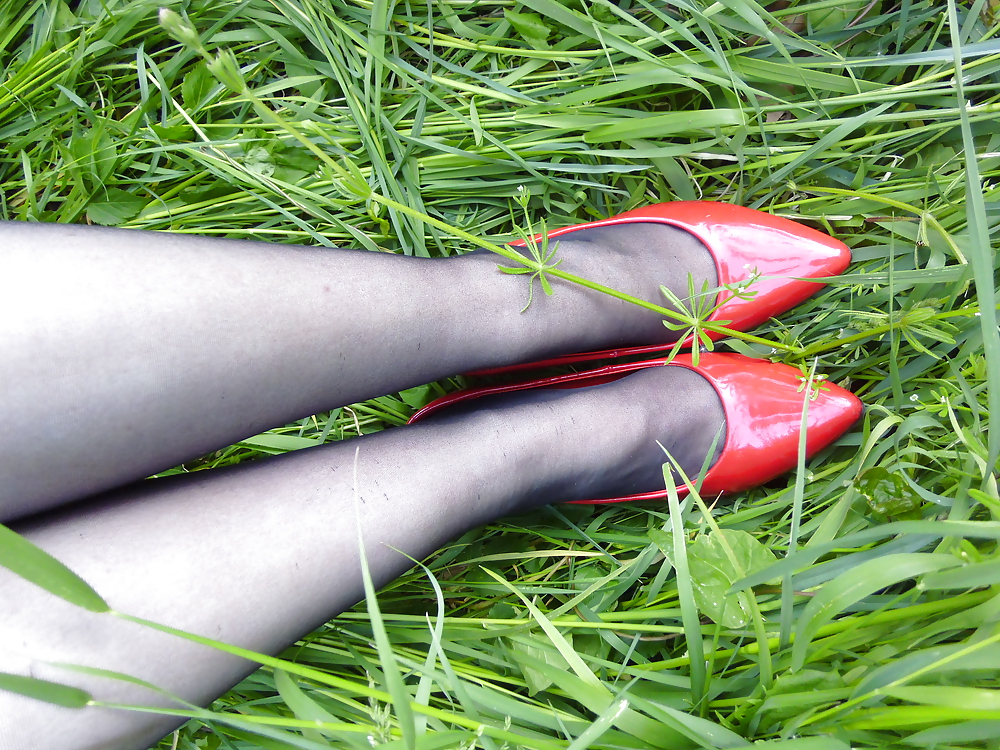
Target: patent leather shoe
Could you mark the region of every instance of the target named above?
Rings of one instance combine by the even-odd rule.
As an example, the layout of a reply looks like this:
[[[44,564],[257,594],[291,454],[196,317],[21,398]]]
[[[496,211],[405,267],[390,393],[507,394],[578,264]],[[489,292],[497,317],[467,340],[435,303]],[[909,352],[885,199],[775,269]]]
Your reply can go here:
[[[709,322],[727,321],[726,327],[740,331],[748,330],[803,302],[823,285],[815,280],[843,273],[851,261],[851,252],[844,243],[812,228],[788,219],[738,205],[709,201],[679,201],[650,205],[632,210],[608,219],[571,226],[547,232],[549,240],[569,237],[578,230],[640,222],[662,223],[688,232],[701,242],[714,259],[720,291],[715,303],[721,305],[708,317]],[[651,345],[629,346],[590,352],[566,354],[545,360],[477,371],[471,374],[495,374],[639,354],[648,354],[668,350],[673,343]],[[747,291],[755,293],[750,299],[740,298],[727,288],[752,279]],[[524,247],[524,240],[509,243],[513,247]],[[708,332],[712,339],[722,338],[723,334]]]
[[[486,386],[457,392],[438,399],[418,411],[408,422],[413,424],[452,405],[489,395],[539,388],[579,388],[613,381],[641,369],[659,366],[685,367],[703,376],[716,391],[725,412],[726,432],[723,449],[704,477],[700,490],[703,498],[741,491],[764,483],[794,468],[797,463],[803,404],[806,397],[804,377],[797,368],[729,353],[703,353],[697,366],[693,364],[691,354],[680,354],[669,362],[664,359],[614,364],[589,371],[543,378],[525,382]],[[863,404],[854,394],[832,383],[814,382],[808,410],[806,454],[809,458],[836,440],[859,419],[863,411]],[[575,501],[589,503],[602,503],[657,500],[667,496],[667,490],[663,489],[625,496]],[[687,487],[679,487],[681,496],[688,492]]]

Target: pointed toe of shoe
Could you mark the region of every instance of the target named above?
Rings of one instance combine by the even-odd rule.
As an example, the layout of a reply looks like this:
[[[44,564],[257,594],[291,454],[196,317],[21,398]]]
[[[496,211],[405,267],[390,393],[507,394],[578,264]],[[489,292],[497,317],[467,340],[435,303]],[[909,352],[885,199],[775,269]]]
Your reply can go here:
[[[735,354],[703,353],[696,367],[690,354],[681,354],[668,362],[662,359],[619,363],[587,371],[541,378],[523,382],[479,387],[447,395],[424,407],[410,419],[411,424],[452,405],[484,396],[536,388],[578,388],[609,382],[641,369],[664,366],[680,366],[698,372],[715,389],[725,413],[726,435],[723,450],[705,477],[701,487],[703,497],[742,491],[764,483],[794,468],[797,463],[805,389],[804,377],[796,368]],[[812,456],[832,443],[855,424],[863,412],[862,402],[852,393],[830,382],[814,385],[814,397],[809,400],[806,442],[806,457]],[[664,488],[638,494],[573,502],[602,503],[657,500],[668,496]]]
[[[843,242],[797,222],[745,207],[722,203],[696,202],[689,208],[673,209],[690,214],[687,223],[715,258],[720,287],[752,280],[746,290],[754,294],[747,300],[724,291],[718,300],[725,303],[712,318],[719,320],[730,320],[729,327],[739,330],[747,330],[803,302],[822,287],[819,280],[842,273],[851,262],[851,252]]]
[[[794,468],[797,463],[804,397],[804,381],[800,371],[792,367],[749,359],[738,355],[716,355],[710,362],[696,369],[712,383],[719,395],[726,413],[727,436],[724,449],[703,482],[702,491],[706,496],[741,491],[764,483]],[[854,425],[864,412],[862,402],[852,393],[832,383],[814,384],[813,397],[809,400],[806,439],[806,456],[810,457],[829,445]]]
[[[643,206],[604,220],[562,228],[548,233],[552,240],[588,227],[603,227],[638,222],[658,222],[684,230],[698,239],[715,260],[719,288],[750,282],[746,290],[753,295],[746,298],[724,289],[715,300],[720,306],[708,319],[713,322],[724,322],[729,329],[742,331],[751,329],[803,302],[819,290],[825,278],[841,274],[851,263],[851,251],[843,242],[795,221],[738,205],[711,201],[679,201]],[[649,354],[666,349],[670,345],[654,344],[563,355],[541,361],[479,371],[471,374],[493,374],[637,354]],[[709,336],[715,340],[723,338],[723,333],[709,332]],[[524,246],[523,241],[514,241],[511,246]],[[693,341],[689,338],[684,345],[691,346]]]

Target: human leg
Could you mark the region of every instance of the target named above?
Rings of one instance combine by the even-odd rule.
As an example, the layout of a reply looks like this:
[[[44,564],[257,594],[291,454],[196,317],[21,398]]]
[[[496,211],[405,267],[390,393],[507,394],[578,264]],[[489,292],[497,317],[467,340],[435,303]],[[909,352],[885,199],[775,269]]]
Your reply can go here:
[[[475,410],[458,410],[420,425],[231,468],[153,481],[24,522],[15,528],[85,577],[116,609],[258,651],[275,653],[362,597],[354,518],[358,518],[376,586],[389,581],[411,565],[394,548],[419,559],[473,526],[545,503],[650,489],[661,480],[659,439],[677,455],[690,473],[697,471],[725,418],[713,387],[687,369],[665,366],[641,371],[616,382],[573,391],[534,391],[477,402]],[[45,662],[70,662],[118,670],[144,678],[194,702],[208,702],[252,668],[244,661],[110,617],[83,612],[0,570],[0,599],[15,603],[0,616],[1,671],[30,671],[34,676],[84,686],[102,700],[143,703],[157,698],[138,690],[46,666]],[[63,710],[0,692],[0,747],[141,749],[169,730],[174,720],[104,709]]]
[[[0,406],[0,475],[0,521],[23,516],[152,474],[266,429],[320,411],[465,371],[582,349],[671,339],[656,314],[570,284],[558,284],[554,297],[537,294],[529,311],[519,314],[528,294],[525,277],[501,274],[492,254],[432,260],[347,250],[325,250],[91,227],[4,223],[0,229],[4,249],[0,257],[0,378],[5,394]],[[688,275],[714,286],[714,266],[704,247],[680,229],[643,223],[565,238],[559,248],[560,268],[659,303],[659,283],[685,296]]]

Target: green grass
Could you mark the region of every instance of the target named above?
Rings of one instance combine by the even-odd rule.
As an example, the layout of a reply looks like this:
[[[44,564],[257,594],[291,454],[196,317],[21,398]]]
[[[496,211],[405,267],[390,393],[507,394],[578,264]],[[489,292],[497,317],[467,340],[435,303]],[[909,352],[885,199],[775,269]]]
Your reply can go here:
[[[468,251],[474,237],[499,243],[515,234],[519,185],[529,191],[528,218],[553,226],[602,217],[651,201],[710,198],[761,208],[834,233],[853,247],[855,264],[811,301],[723,347],[801,364],[855,390],[869,406],[863,425],[793,474],[715,506],[679,501],[656,506],[556,507],[473,531],[350,613],[345,613],[233,690],[176,735],[163,748],[367,748],[385,742],[408,748],[626,748],[731,747],[760,740],[793,750],[857,747],[1000,747],[1000,504],[995,471],[1000,443],[989,414],[1000,414],[996,241],[1000,220],[1000,4],[995,0],[826,0],[785,3],[627,0],[227,1],[177,4],[198,32],[213,69],[193,44],[179,44],[158,25],[156,2],[6,0],[0,3],[0,217],[27,221],[78,222],[437,256]],[[198,466],[215,466],[394,426],[454,381],[347,407],[268,433],[207,457]],[[36,560],[33,576],[60,575]],[[726,608],[710,605],[729,590]]]

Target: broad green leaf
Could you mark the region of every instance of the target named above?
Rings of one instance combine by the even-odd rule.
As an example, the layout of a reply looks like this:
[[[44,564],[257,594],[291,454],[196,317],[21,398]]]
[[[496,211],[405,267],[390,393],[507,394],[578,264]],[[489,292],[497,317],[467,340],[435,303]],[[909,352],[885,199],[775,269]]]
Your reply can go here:
[[[673,556],[674,552],[673,545],[673,539],[672,535],[660,529],[652,528],[647,532],[650,539],[664,555],[668,562],[673,566]]]
[[[181,92],[183,104],[188,110],[193,111],[203,102],[215,84],[215,78],[207,68],[204,62],[199,62],[185,74],[181,87]]]
[[[260,176],[266,178],[270,177],[274,174],[276,167],[274,160],[270,152],[266,147],[260,146],[254,146],[247,151],[242,160],[243,165],[251,174]]]
[[[181,125],[163,126],[155,123],[151,123],[150,128],[160,139],[167,142],[172,141],[185,141],[190,139],[193,135],[194,131],[189,125]]]
[[[69,33],[78,25],[79,21],[70,8],[64,0],[60,0],[55,5],[55,13],[54,24],[57,31],[57,38],[61,39],[63,44],[68,41]]]
[[[633,58],[650,62],[658,62],[656,56],[616,34],[614,30],[606,24],[568,7],[568,3],[563,3],[556,0],[519,0],[520,4],[537,12],[586,36],[598,43],[602,48],[607,47],[620,51]]]
[[[92,587],[62,563],[23,537],[6,527],[0,524],[0,565],[36,585],[72,604],[96,613],[107,612],[111,609]]]
[[[869,506],[874,513],[880,516],[905,516],[920,508],[923,504],[921,498],[908,486],[903,477],[880,466],[875,466],[865,471],[858,479],[855,484],[859,493],[866,498]]]
[[[317,170],[319,165],[318,160],[315,155],[307,150],[296,145],[290,145],[274,149],[271,154],[274,161],[277,165],[288,167],[310,174]]]
[[[87,208],[87,216],[92,222],[106,226],[117,226],[138,215],[147,202],[146,198],[126,191],[119,188],[112,187],[98,193],[101,199],[91,203]]]
[[[424,385],[408,389],[399,392],[399,396],[405,404],[413,409],[420,409],[434,399],[435,393],[431,385]]]
[[[0,672],[0,691],[6,691],[16,693],[27,697],[67,708],[81,708],[87,705],[92,699],[89,693],[81,689],[37,678]]]
[[[68,166],[72,169],[82,170],[91,190],[98,192],[102,190],[106,179],[111,175],[118,157],[115,142],[104,127],[94,127],[73,136],[69,141],[68,146],[73,160]]]
[[[552,27],[545,23],[539,14],[533,13],[523,13],[504,9],[504,16],[514,28],[533,48],[541,50],[548,49],[547,40],[553,31]]]
[[[117,158],[117,148],[114,140],[109,132],[103,127],[88,130],[88,141],[91,148],[90,163],[95,180],[95,185],[103,185],[113,172]]]
[[[869,4],[869,0],[841,0],[836,6],[809,11],[806,15],[810,26],[818,33],[834,30],[842,29]]]
[[[739,595],[727,594],[733,583],[752,573],[765,569],[776,561],[775,555],[746,531],[721,529],[719,533],[700,534],[688,548],[688,556],[695,597],[699,610],[715,622],[726,627],[741,627],[749,623],[750,615]],[[739,566],[734,567],[724,545],[728,545]]]

